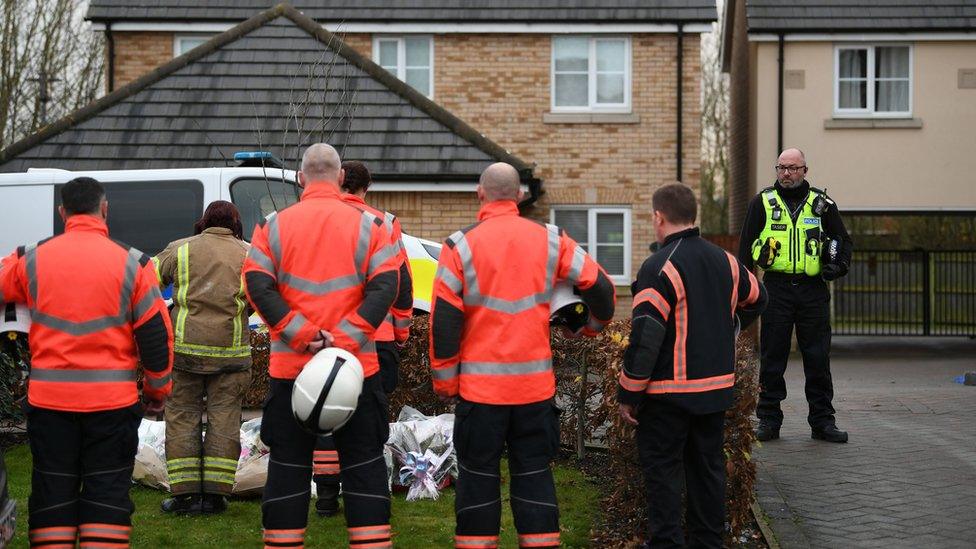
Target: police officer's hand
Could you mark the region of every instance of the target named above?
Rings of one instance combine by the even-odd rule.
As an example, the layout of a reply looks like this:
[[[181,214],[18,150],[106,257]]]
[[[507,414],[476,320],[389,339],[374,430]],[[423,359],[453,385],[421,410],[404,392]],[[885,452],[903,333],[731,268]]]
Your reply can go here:
[[[835,280],[843,276],[846,272],[842,265],[831,263],[822,266],[821,273],[824,280],[829,281]]]
[[[162,399],[148,399],[144,406],[144,414],[152,416],[158,416],[163,413],[165,406],[166,399],[164,398]]]
[[[762,244],[757,262],[760,267],[765,269],[772,266],[781,248],[781,243],[772,237],[768,237],[766,241]]]
[[[619,406],[619,413],[622,418],[628,423],[634,425],[638,425],[638,422],[636,418],[636,406],[629,404],[624,404],[620,403]]]
[[[318,334],[310,341],[307,347],[307,352],[314,354],[323,349],[332,346],[334,342],[334,337],[327,331],[323,330],[319,330]]]

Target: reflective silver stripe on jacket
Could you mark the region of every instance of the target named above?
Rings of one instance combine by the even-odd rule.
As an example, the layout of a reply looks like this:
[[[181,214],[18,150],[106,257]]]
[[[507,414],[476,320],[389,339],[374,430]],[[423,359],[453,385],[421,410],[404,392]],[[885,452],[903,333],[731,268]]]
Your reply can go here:
[[[432,377],[437,380],[443,381],[453,379],[457,377],[459,371],[457,365],[454,366],[440,369],[436,368],[432,368]]]
[[[367,275],[365,263],[369,248],[372,226],[376,217],[367,211],[362,211],[354,258],[355,262],[355,268],[359,276],[361,281],[365,281]]]
[[[472,362],[462,361],[460,364],[460,370],[462,374],[490,375],[518,375],[536,373],[548,371],[552,369],[552,359],[545,359],[521,362]]]
[[[29,378],[33,381],[82,383],[124,382],[137,380],[135,369],[44,369],[35,367],[30,370]]]
[[[306,323],[305,317],[300,313],[296,313],[294,317],[290,320],[282,330],[280,334],[281,340],[288,344],[296,337],[298,333]]]
[[[122,326],[130,322],[130,307],[133,289],[140,264],[142,253],[133,248],[129,250],[126,261],[124,276],[119,299],[119,312],[113,316],[106,316],[85,321],[73,321],[60,318],[37,310],[37,278],[36,259],[37,249],[36,245],[31,245],[25,248],[25,263],[29,289],[34,306],[31,312],[32,321],[50,328],[58,330],[76,336],[81,336],[98,332],[111,327]]]
[[[551,297],[558,259],[560,242],[559,235],[559,228],[553,225],[547,224],[547,253],[545,286],[542,291],[514,300],[510,300],[481,294],[478,284],[477,274],[473,264],[473,254],[464,233],[459,231],[451,235],[450,239],[454,244],[462,263],[462,269],[464,274],[466,289],[463,298],[464,304],[470,306],[481,306],[504,313],[515,314],[531,309],[538,305],[548,303]]]

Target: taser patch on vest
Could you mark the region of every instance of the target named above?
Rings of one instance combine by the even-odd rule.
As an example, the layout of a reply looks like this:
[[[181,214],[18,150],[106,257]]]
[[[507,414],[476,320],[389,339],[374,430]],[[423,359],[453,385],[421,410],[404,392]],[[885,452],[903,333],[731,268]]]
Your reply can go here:
[[[771,224],[769,229],[776,231],[783,231],[787,230],[787,225],[785,224]]]
[[[804,224],[809,225],[820,225],[820,219],[816,217],[807,217],[803,219]]]

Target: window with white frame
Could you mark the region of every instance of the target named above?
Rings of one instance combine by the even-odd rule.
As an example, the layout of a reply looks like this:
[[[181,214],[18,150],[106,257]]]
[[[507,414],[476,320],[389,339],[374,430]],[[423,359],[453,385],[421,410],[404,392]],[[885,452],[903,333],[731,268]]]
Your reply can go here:
[[[912,47],[907,45],[844,45],[835,47],[835,115],[843,116],[890,117],[911,117],[912,107]]]
[[[565,230],[569,236],[575,240],[606,270],[616,284],[629,284],[631,263],[630,258],[631,243],[630,208],[587,206],[554,206],[551,210],[551,222]]]
[[[186,35],[184,36],[176,36],[174,40],[174,58],[184,54],[210,40],[214,36],[210,35]]]
[[[415,36],[397,37],[382,36],[374,38],[373,49],[373,61],[428,97],[433,97],[433,39],[428,36]]]
[[[551,84],[552,110],[567,112],[605,111],[616,112],[629,112],[631,100],[631,47],[629,37],[555,36],[552,41]]]

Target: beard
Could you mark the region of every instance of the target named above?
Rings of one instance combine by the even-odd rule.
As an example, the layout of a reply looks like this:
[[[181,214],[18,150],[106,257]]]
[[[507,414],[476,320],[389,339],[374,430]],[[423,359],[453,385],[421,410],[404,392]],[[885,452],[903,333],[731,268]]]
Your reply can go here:
[[[787,178],[783,178],[779,180],[780,185],[785,188],[791,188],[797,185],[798,183],[793,181],[793,180]]]

